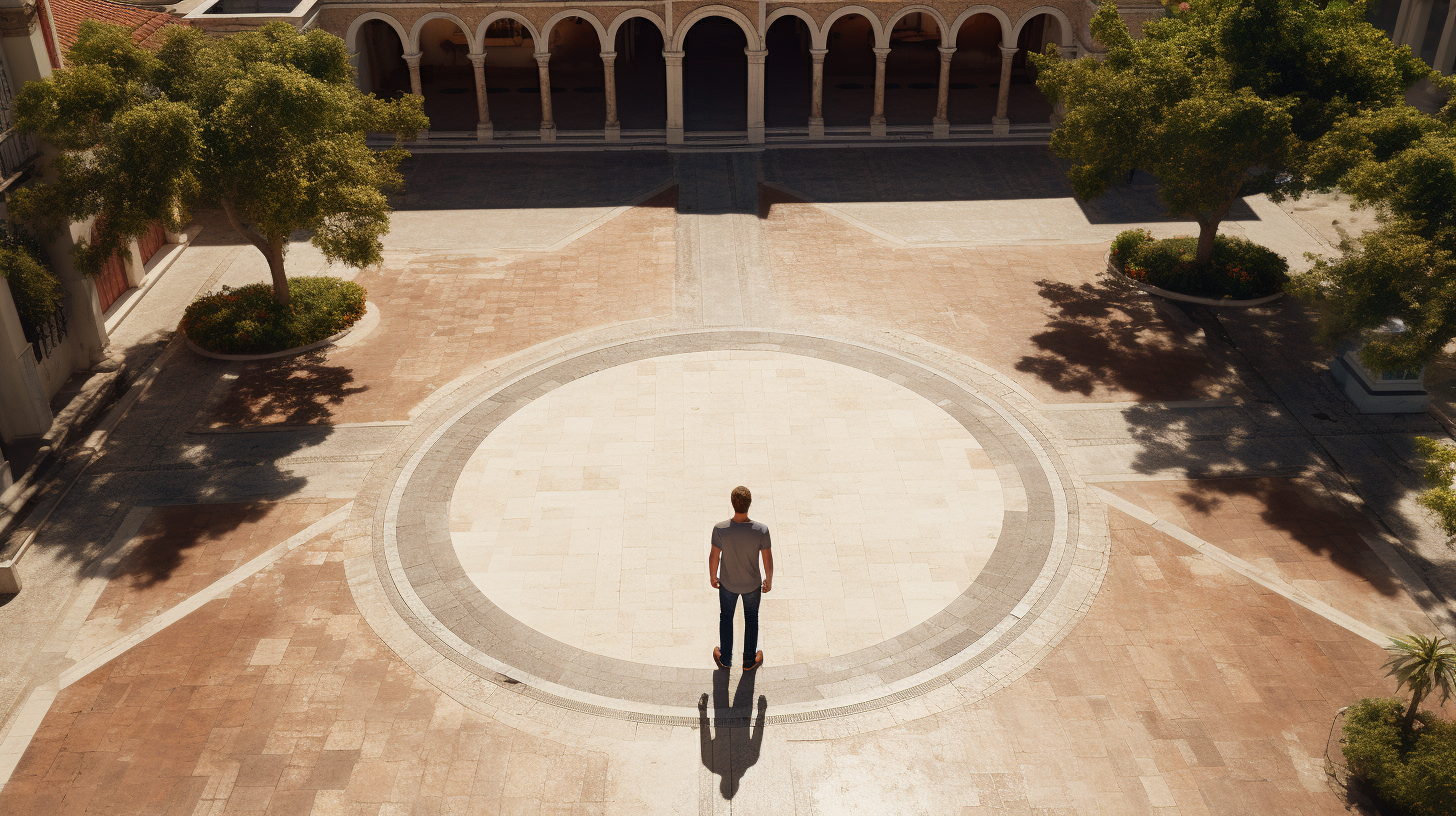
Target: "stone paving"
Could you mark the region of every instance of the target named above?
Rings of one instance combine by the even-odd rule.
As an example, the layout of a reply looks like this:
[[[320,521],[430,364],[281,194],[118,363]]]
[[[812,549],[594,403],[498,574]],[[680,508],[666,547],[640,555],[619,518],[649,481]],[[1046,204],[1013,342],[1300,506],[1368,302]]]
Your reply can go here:
[[[1442,432],[1430,418],[1358,416],[1320,373],[1306,313],[1290,301],[1242,315],[1161,308],[1099,276],[1107,237],[1135,224],[1169,235],[1189,228],[1160,218],[1144,179],[1091,206],[1074,202],[1044,149],[961,149],[517,156],[509,184],[481,157],[436,155],[412,161],[383,266],[360,273],[380,323],[351,345],[273,364],[221,363],[162,348],[168,319],[194,291],[261,278],[261,261],[213,221],[120,331],[115,352],[162,367],[26,558],[26,590],[0,604],[0,631],[19,657],[0,666],[1,813],[1003,813],[1337,813],[1348,804],[1322,771],[1335,711],[1364,696],[1387,695],[1382,634],[1451,633],[1452,556],[1411,503],[1410,434]],[[740,480],[751,483],[780,553],[775,592],[765,598],[767,664],[754,676],[702,666],[714,639],[701,536],[728,511],[712,497]],[[1328,209],[1283,210],[1255,197],[1227,225],[1291,256],[1329,248]],[[299,243],[288,258],[295,274],[334,271]]]

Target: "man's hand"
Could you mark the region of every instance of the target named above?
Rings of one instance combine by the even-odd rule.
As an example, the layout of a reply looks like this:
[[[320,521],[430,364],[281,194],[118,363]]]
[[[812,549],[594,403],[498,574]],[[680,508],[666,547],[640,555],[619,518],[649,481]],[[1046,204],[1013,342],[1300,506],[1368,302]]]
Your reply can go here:
[[[770,577],[765,579],[763,583],[761,588],[763,593],[767,593],[771,591],[772,585],[772,578]]]
[[[716,546],[712,546],[710,550],[709,563],[710,584],[712,588],[718,589],[720,586],[718,575],[721,555],[721,549]]]
[[[714,575],[710,575],[710,584],[712,588],[717,589],[721,586],[718,578]]]

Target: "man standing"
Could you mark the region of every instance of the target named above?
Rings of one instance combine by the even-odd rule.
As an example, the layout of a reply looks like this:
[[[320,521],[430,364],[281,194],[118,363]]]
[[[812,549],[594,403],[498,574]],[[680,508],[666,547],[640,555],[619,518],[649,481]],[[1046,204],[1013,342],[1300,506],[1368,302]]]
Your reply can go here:
[[[763,652],[757,649],[759,626],[759,607],[762,593],[772,591],[773,563],[769,530],[765,524],[750,520],[746,514],[751,502],[751,493],[745,486],[733,488],[730,499],[734,512],[732,519],[718,523],[712,530],[709,564],[711,586],[720,592],[720,645],[713,650],[714,659],[719,669],[726,669],[731,658],[733,642],[733,622],[739,597],[743,599],[745,616],[744,671],[754,671],[763,661]],[[759,569],[760,552],[762,556],[763,574]]]

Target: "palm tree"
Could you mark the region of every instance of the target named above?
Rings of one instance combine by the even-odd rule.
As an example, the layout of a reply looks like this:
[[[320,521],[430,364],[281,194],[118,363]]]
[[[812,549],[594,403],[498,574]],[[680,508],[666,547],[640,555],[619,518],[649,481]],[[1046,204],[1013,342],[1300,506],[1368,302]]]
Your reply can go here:
[[[1441,635],[1431,639],[1414,633],[1406,638],[1391,638],[1392,644],[1385,648],[1393,655],[1386,664],[1388,671],[1387,676],[1395,676],[1398,688],[1409,687],[1413,696],[1405,714],[1402,730],[1407,734],[1413,729],[1419,704],[1434,689],[1439,690],[1441,701],[1445,702],[1456,689],[1456,648]]]

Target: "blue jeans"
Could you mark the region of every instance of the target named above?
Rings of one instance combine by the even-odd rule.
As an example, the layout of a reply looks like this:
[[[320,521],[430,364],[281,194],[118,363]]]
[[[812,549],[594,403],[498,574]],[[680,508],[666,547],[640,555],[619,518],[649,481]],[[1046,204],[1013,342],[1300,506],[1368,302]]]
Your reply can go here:
[[[762,592],[758,590],[740,595],[720,586],[720,651],[725,665],[731,664],[733,641],[733,623],[739,598],[743,599],[745,622],[744,665],[749,666],[753,664],[756,658],[759,629],[759,608]]]

